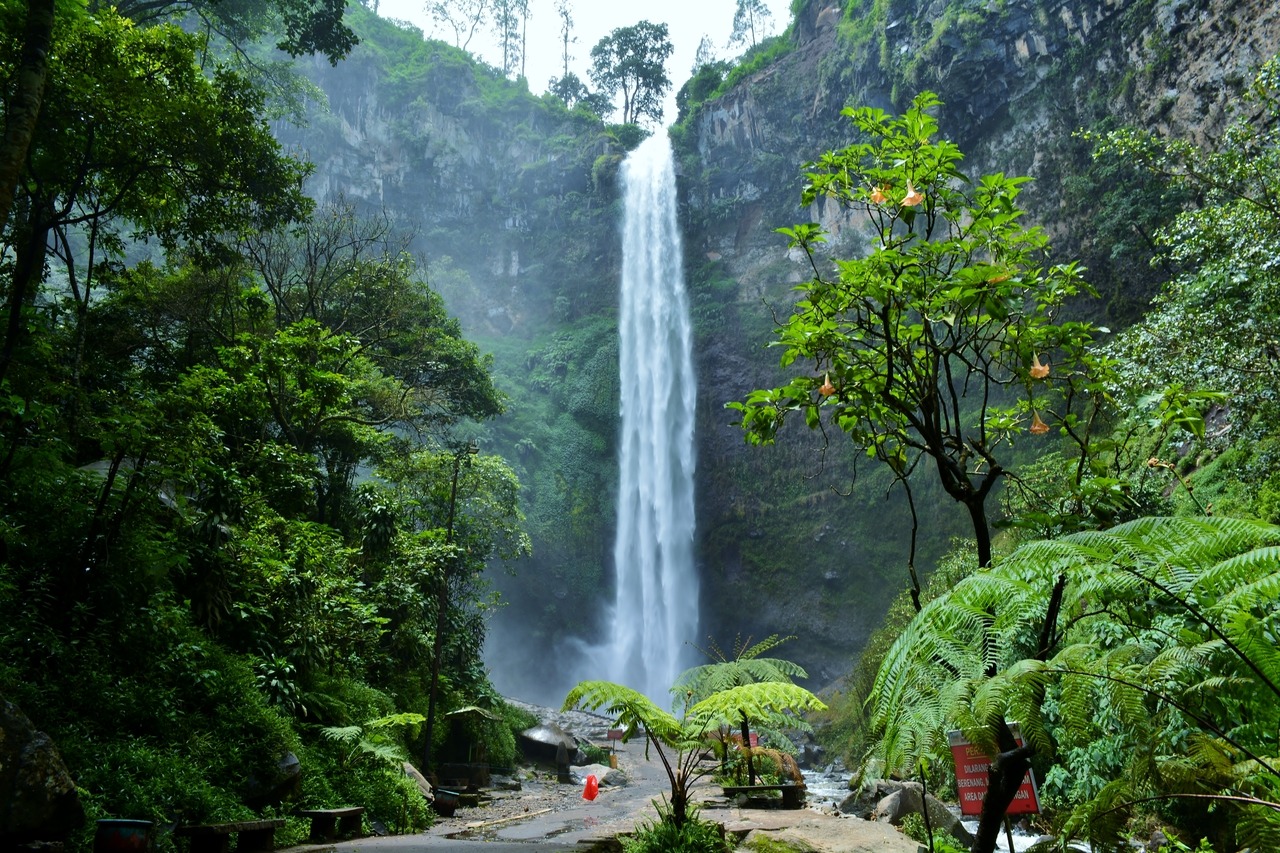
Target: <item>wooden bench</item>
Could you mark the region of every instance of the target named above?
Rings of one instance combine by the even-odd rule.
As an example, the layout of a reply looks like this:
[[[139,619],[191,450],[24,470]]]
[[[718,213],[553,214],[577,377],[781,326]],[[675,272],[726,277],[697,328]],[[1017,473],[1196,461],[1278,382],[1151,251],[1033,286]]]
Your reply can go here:
[[[761,784],[746,786],[725,786],[723,790],[726,797],[733,799],[740,796],[746,797],[749,801],[759,794],[776,791],[781,793],[781,803],[783,809],[798,809],[802,807],[805,792],[804,787],[793,783],[783,783],[779,784]]]
[[[274,850],[274,830],[285,825],[285,820],[281,818],[213,824],[179,826],[174,829],[175,836],[190,836],[190,853],[229,853],[231,836],[238,835],[237,848],[238,853],[257,853]]]
[[[299,816],[310,818],[310,843],[322,843],[348,837],[359,837],[362,833],[362,816],[365,811],[365,807],[347,807],[343,808],[302,810],[298,812]]]

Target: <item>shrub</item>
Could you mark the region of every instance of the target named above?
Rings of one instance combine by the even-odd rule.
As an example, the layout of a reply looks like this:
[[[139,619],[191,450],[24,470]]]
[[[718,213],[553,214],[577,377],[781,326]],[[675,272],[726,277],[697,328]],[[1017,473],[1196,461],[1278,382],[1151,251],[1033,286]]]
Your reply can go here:
[[[899,828],[905,835],[925,845],[928,838],[923,817],[916,812],[905,816]],[[939,830],[935,830],[930,848],[934,853],[967,853],[964,847],[949,833]]]
[[[719,823],[699,819],[696,810],[691,808],[686,822],[680,828],[671,820],[669,809],[659,806],[659,820],[642,822],[637,828],[633,837],[622,839],[624,853],[727,853],[731,849],[725,839],[723,828]]]
[[[404,774],[399,764],[381,760],[362,750],[353,750],[348,742],[329,740],[310,744],[303,752],[303,803],[310,808],[327,808],[351,805],[365,807],[367,819],[379,821],[396,833],[418,832],[431,826],[434,821],[426,800],[413,781]]]

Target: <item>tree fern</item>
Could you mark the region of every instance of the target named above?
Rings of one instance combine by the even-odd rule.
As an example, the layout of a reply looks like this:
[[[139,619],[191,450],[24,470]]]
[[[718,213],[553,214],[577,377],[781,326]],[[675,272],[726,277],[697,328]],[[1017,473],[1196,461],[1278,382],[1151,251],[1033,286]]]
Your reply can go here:
[[[579,708],[594,711],[602,711],[615,720],[617,725],[623,729],[623,742],[628,741],[640,732],[674,747],[679,744],[684,734],[683,727],[674,716],[663,710],[642,693],[626,686],[607,681],[589,680],[578,683],[567,695],[563,706],[564,710]]]
[[[1280,528],[1253,521],[1224,518],[1141,518],[1104,531],[1088,531],[1025,545],[989,569],[976,573],[924,607],[885,656],[874,686],[871,719],[883,732],[877,751],[888,772],[911,772],[921,760],[945,757],[945,729],[959,728],[992,756],[997,749],[990,727],[994,719],[1018,720],[1027,742],[1054,761],[1092,761],[1087,750],[1058,751],[1060,742],[1086,745],[1108,737],[1127,759],[1109,769],[1113,776],[1075,804],[1067,828],[1095,840],[1110,841],[1133,810],[1128,805],[1163,797],[1223,797],[1216,814],[1247,820],[1252,834],[1269,838],[1271,816],[1256,814],[1256,801],[1280,802],[1275,760],[1280,722]],[[1049,598],[1059,577],[1066,579],[1054,649],[1038,650]],[[1051,698],[1055,719],[1044,717],[1045,697]],[[1211,823],[1205,799],[1200,814]]]
[[[606,681],[584,681],[575,686],[566,697],[563,709],[604,710],[624,731],[624,742],[642,731],[646,739],[646,748],[653,746],[671,784],[670,813],[673,821],[682,826],[688,817],[689,791],[692,782],[711,770],[701,763],[708,732],[739,716],[760,718],[791,711],[824,710],[826,706],[807,690],[788,682],[769,682],[740,685],[715,693],[688,707],[683,718],[678,719],[632,688]]]

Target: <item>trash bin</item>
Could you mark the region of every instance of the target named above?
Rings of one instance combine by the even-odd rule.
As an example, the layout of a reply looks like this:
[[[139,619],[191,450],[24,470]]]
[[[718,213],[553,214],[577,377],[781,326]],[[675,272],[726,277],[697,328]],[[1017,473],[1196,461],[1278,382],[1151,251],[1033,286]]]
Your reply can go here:
[[[151,850],[151,821],[128,819],[98,819],[94,843],[94,853],[144,853]]]

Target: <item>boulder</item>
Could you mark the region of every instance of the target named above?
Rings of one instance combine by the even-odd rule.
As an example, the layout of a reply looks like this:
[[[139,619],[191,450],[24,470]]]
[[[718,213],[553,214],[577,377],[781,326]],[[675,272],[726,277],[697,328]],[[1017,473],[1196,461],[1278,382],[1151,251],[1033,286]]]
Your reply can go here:
[[[522,791],[522,783],[520,779],[514,776],[491,775],[491,784],[494,789],[504,791]]]
[[[872,819],[877,803],[891,794],[901,789],[903,782],[885,779],[876,779],[863,782],[859,787],[852,789],[851,793],[839,804],[838,808],[841,813],[855,816],[864,819]]]
[[[895,826],[899,825],[908,814],[923,814],[927,804],[929,823],[935,831],[940,830],[948,832],[964,846],[972,845],[973,837],[946,805],[931,795],[924,795],[922,785],[914,782],[903,782],[898,790],[887,795],[878,802],[873,813],[874,820],[886,821]]]
[[[0,699],[0,848],[9,849],[20,844],[43,840],[54,841],[64,839],[73,830],[83,826],[85,817],[74,783],[54,744],[46,734],[37,730],[28,718],[12,703]]]
[[[432,799],[432,788],[428,779],[412,764],[408,762],[403,762],[403,768],[405,775],[413,781],[418,789],[426,799]]]
[[[576,783],[581,784],[585,782],[587,776],[595,775],[598,783],[602,785],[625,786],[629,780],[623,771],[600,764],[592,764],[579,767],[575,767],[572,771],[572,780]]]
[[[286,752],[278,761],[274,778],[265,781],[252,773],[246,781],[245,792],[245,804],[258,811],[269,806],[276,806],[301,794],[302,787],[302,770],[300,761],[294,753]]]

